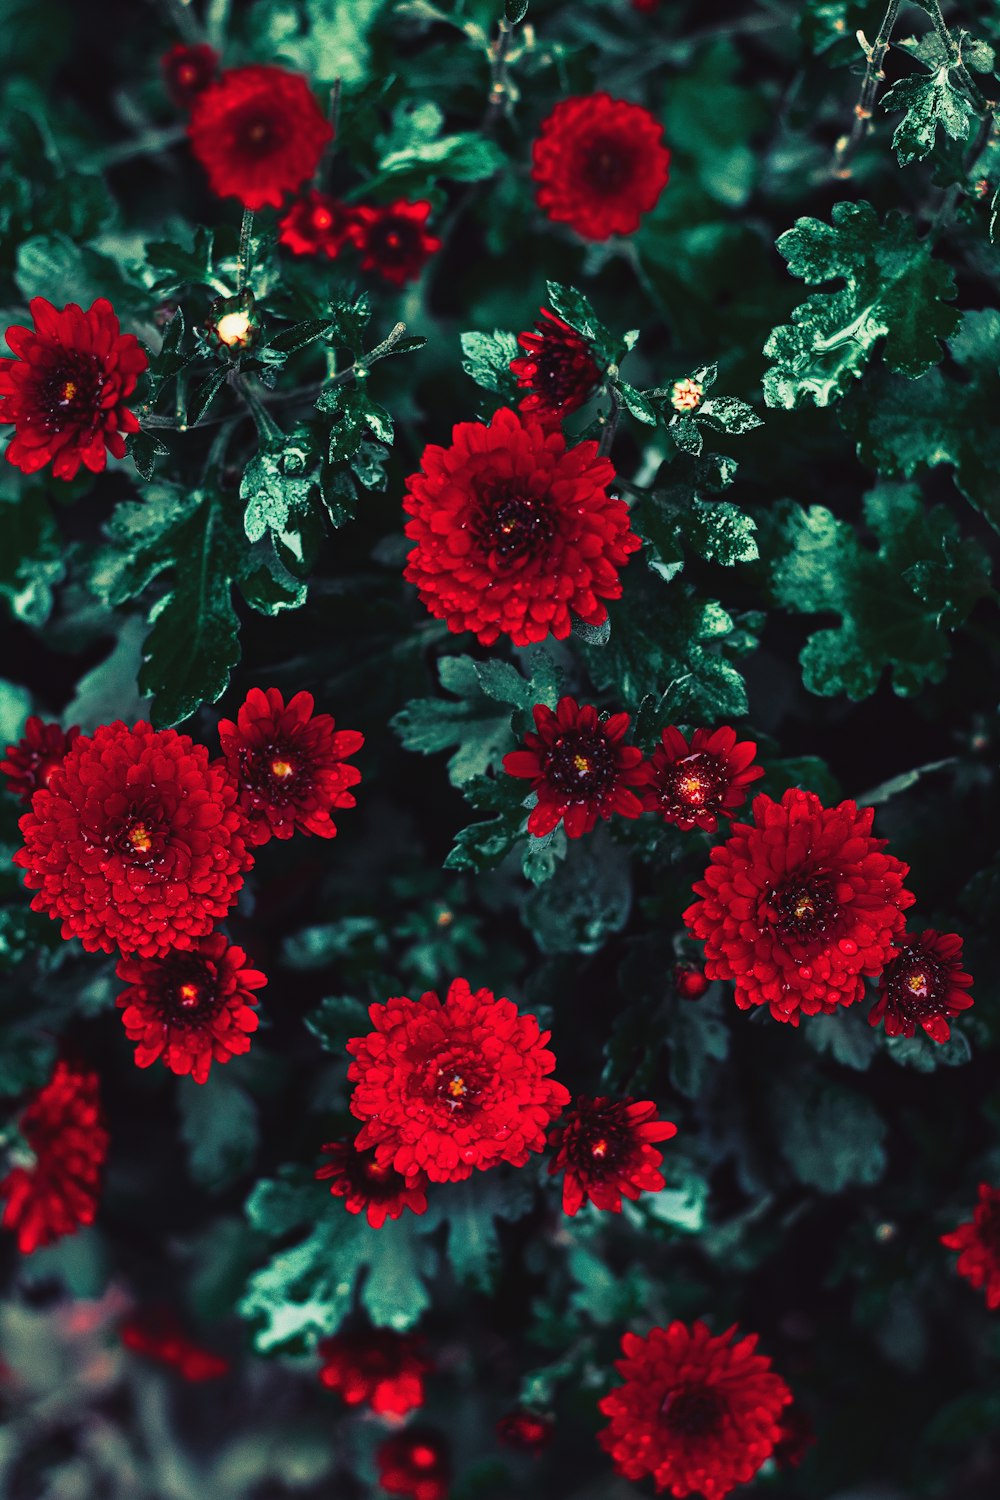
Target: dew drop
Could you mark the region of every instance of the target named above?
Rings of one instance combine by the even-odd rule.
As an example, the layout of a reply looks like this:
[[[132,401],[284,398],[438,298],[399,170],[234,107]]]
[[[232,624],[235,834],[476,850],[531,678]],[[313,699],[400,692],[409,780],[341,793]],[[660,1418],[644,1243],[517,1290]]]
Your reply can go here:
[[[846,938],[839,940],[838,945],[841,951],[848,955],[856,954],[858,950],[858,945],[854,940]]]

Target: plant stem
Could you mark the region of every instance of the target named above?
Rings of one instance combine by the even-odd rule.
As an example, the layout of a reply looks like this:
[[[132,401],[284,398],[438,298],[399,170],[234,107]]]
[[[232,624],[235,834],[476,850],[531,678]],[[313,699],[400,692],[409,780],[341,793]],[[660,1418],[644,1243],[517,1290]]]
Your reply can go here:
[[[159,153],[169,149],[183,140],[187,134],[184,125],[173,125],[157,130],[152,130],[134,139],[111,146],[83,162],[84,169],[102,170],[139,156]]]
[[[366,370],[376,362],[389,354],[395,345],[406,331],[406,324],[400,321],[392,329],[385,340],[339,373],[333,376],[326,384],[326,388],[343,384],[356,378],[360,370]]]
[[[930,17],[936,34],[945,49],[951,64],[969,94],[972,103],[978,112],[991,108],[993,102],[987,100],[971,76],[961,57],[961,51],[946,23],[938,0],[917,0]]]
[[[204,36],[200,25],[191,8],[191,0],[153,0],[165,12],[168,20],[175,28],[186,43],[197,44],[204,41]]]
[[[249,281],[252,270],[251,251],[251,244],[254,221],[254,211],[249,209],[244,209],[241,227],[236,279],[237,285],[237,293],[243,290]]]
[[[508,93],[507,58],[514,27],[502,16],[498,23],[498,34],[487,50],[490,61],[490,90],[481,130],[484,135],[490,136],[498,125]]]
[[[621,411],[621,403],[615,386],[609,384],[607,388],[610,400],[610,408],[605,420],[605,424],[598,447],[599,456],[608,456],[612,447]]]
[[[244,401],[254,419],[262,445],[268,445],[281,441],[285,435],[284,431],[273,419],[267,411],[256,389],[245,378],[234,371],[232,384]]]
[[[866,54],[866,68],[860,95],[854,111],[854,119],[850,133],[838,139],[831,171],[833,176],[843,178],[849,177],[851,173],[849,162],[861,140],[871,130],[871,121],[878,84],[884,80],[883,63],[899,11],[900,0],[889,0],[876,40],[870,48],[864,43]]]

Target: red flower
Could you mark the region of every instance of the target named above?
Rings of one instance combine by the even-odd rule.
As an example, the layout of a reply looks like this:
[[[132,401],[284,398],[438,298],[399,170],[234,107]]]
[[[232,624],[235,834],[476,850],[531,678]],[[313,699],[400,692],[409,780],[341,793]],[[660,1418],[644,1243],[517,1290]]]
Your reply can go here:
[[[164,956],[174,948],[188,947],[207,934],[234,903],[252,859],[245,846],[246,820],[237,804],[237,789],[221,766],[209,764],[208,750],[172,729],[155,731],[142,720],[131,729],[119,721],[77,739],[61,764],[51,771],[48,786],[35,792],[30,811],[19,820],[26,846],[14,855],[14,863],[24,868],[26,887],[38,890],[31,907],[61,921],[63,938],[79,937],[86,951],[137,952],[144,957]]]
[[[747,1336],[734,1343],[735,1326],[716,1338],[702,1322],[686,1325],[676,1320],[667,1328],[653,1328],[646,1339],[627,1332],[621,1341],[625,1358],[615,1363],[626,1382],[599,1401],[599,1409],[612,1420],[598,1439],[612,1457],[618,1472],[633,1480],[652,1475],[658,1492],[668,1489],[675,1498],[697,1493],[707,1500],[719,1500],[739,1484],[748,1483],[771,1453],[781,1434],[781,1410],[793,1400],[784,1380],[771,1372],[769,1359],[756,1353],[757,1336]]]
[[[663,143],[663,126],[645,109],[600,93],[561,100],[543,122],[532,150],[532,177],[538,185],[537,203],[552,221],[568,224],[586,239],[605,240],[614,234],[628,234],[638,228],[642,214],[653,208],[668,181],[670,153]]]
[[[976,1290],[985,1288],[986,1306],[992,1311],[1000,1306],[1000,1190],[983,1183],[978,1188],[979,1199],[971,1222],[963,1223],[950,1233],[941,1237],[941,1244],[960,1253],[956,1269]]]
[[[537,733],[527,732],[523,748],[504,755],[503,767],[510,776],[529,779],[539,798],[528,819],[527,830],[538,838],[550,833],[562,819],[568,837],[576,838],[593,829],[599,816],[607,821],[615,812],[632,819],[639,816],[643,808],[639,797],[628,788],[644,783],[641,751],[622,743],[630,722],[627,714],[621,712],[601,721],[594,705],[580,705],[569,695],[560,699],[555,712],[538,703],[532,710]]]
[[[299,692],[286,704],[280,690],[253,688],[239,710],[236,723],[223,719],[218,724],[220,742],[227,767],[239,787],[240,803],[249,821],[250,841],[257,846],[273,837],[289,839],[296,830],[330,839],[338,832],[330,814],[333,808],[350,808],[357,804],[348,789],[361,781],[361,772],[344,760],[364,746],[363,734],[351,730],[335,732],[335,720],[327,714],[313,716],[314,698],[307,692]]]
[[[658,9],[661,0],[631,0],[632,9],[644,13],[651,13]]]
[[[446,1500],[451,1479],[451,1468],[446,1443],[442,1437],[429,1429],[411,1428],[384,1440],[375,1451],[379,1482],[386,1492],[410,1497],[414,1500]]]
[[[540,422],[557,424],[561,419],[584,404],[601,379],[601,371],[595,360],[589,342],[558,317],[542,307],[535,332],[521,332],[517,341],[527,353],[511,361],[510,369],[517,378],[518,386],[530,392],[518,403],[521,411],[534,414]]]
[[[687,832],[696,826],[708,832],[716,831],[718,816],[729,816],[728,810],[745,802],[748,786],[764,774],[763,766],[751,765],[757,748],[753,741],[737,742],[736,731],[727,725],[712,731],[701,728],[695,729],[689,743],[675,726],[662,729],[660,745],[656,747],[649,762],[651,786],[643,798],[645,808],[660,813],[664,820]]]
[[[158,1363],[177,1369],[183,1379],[193,1384],[223,1377],[230,1369],[230,1362],[223,1357],[200,1347],[184,1333],[174,1311],[164,1308],[151,1308],[133,1315],[121,1327],[121,1339],[125,1347]]]
[[[664,1157],[651,1143],[670,1139],[677,1134],[676,1125],[656,1118],[657,1106],[650,1101],[635,1101],[629,1097],[618,1099],[579,1097],[549,1137],[549,1144],[558,1152],[549,1167],[550,1176],[564,1170],[563,1210],[572,1217],[588,1199],[599,1209],[620,1213],[623,1196],[633,1201],[643,1192],[657,1192],[666,1185],[659,1168]]]
[[[179,43],[161,58],[160,63],[167,89],[173,101],[181,108],[189,108],[196,99],[216,78],[220,54],[206,44],[190,45]]]
[[[483,989],[474,992],[463,978],[454,980],[443,1003],[434,992],[424,993],[418,1001],[399,996],[368,1009],[375,1031],[346,1043],[354,1058],[347,1076],[355,1085],[350,1108],[364,1123],[356,1141],[360,1148],[374,1146],[377,1161],[409,1177],[424,1170],[432,1181],[459,1181],[505,1161],[519,1167],[544,1146],[546,1127],[570,1099],[565,1087],[549,1078],[556,1060],[545,1046],[551,1033],[540,1032],[535,1016],[520,1014],[512,1002]]]
[[[695,1001],[702,998],[709,988],[710,981],[706,978],[703,970],[691,964],[680,963],[675,966],[673,973],[673,981],[675,990],[682,999]]]
[[[428,232],[426,226],[431,210],[430,202],[398,200],[386,206],[362,205],[355,210],[362,256],[361,270],[374,270],[390,283],[400,287],[417,277],[428,259],[441,248],[442,241]]]
[[[424,1403],[423,1377],[434,1367],[423,1354],[420,1340],[386,1329],[371,1329],[361,1333],[336,1335],[319,1343],[318,1352],[324,1363],[318,1375],[322,1385],[339,1394],[348,1405],[368,1404],[375,1413],[401,1416]]]
[[[743,1009],[767,1003],[774,1018],[798,1025],[799,1014],[831,1013],[863,997],[865,975],[877,975],[898,950],[895,944],[905,924],[903,913],[916,899],[902,884],[909,867],[883,851],[887,841],[870,837],[874,809],[859,809],[852,800],[827,810],[813,793],[789,788],[778,803],[763,793],[753,800],[753,825],[734,823],[729,841],[712,849],[706,875],[692,887],[701,898],[683,914],[691,933],[705,942],[705,974],[711,979],[735,979],[737,1004]]]
[[[8,745],[5,759],[0,762],[0,769],[7,778],[10,791],[18,794],[23,801],[29,803],[39,786],[47,787],[53,770],[60,764],[80,734],[78,725],[63,731],[58,724],[44,722],[34,714],[26,720],[24,737],[15,744]]]
[[[257,210],[267,205],[280,207],[285,194],[292,192],[313,175],[333,130],[319,108],[304,77],[271,65],[253,65],[225,71],[220,80],[201,92],[195,100],[188,130],[193,152],[206,171],[213,191],[223,197],[236,196],[247,209]]]
[[[12,325],[5,334],[15,358],[0,358],[0,422],[14,423],[16,433],[6,449],[7,460],[29,475],[52,463],[54,477],[70,482],[82,466],[95,473],[105,470],[107,449],[118,459],[127,452],[123,434],[139,432],[139,421],[124,403],[135,389],[137,378],[147,367],[148,359],[133,334],[121,335],[119,321],[108,299],[98,297],[86,312],[72,302],[59,311],[43,297],[35,297],[28,303],[35,329]]]
[[[0,1183],[0,1199],[7,1199],[1,1220],[2,1227],[16,1233],[19,1250],[26,1255],[93,1222],[96,1214],[100,1176],[109,1141],[100,1106],[98,1077],[95,1072],[80,1070],[62,1060],[57,1063],[50,1081],[30,1100],[17,1125],[34,1159],[28,1164],[15,1164]]]
[[[422,603],[454,632],[471,629],[485,646],[507,633],[516,646],[570,635],[572,611],[586,623],[597,626],[608,617],[604,599],[619,599],[622,589],[618,571],[642,542],[630,529],[627,506],[606,493],[615,471],[590,440],[567,449],[563,436],[502,407],[489,423],[459,423],[453,430],[451,448],[427,445],[422,456],[422,470],[407,480],[405,533],[415,542],[403,576],[417,586]]]
[[[185,949],[154,958],[121,958],[115,975],[130,985],[117,999],[128,1039],[137,1044],[134,1061],[142,1069],[161,1059],[177,1075],[191,1075],[197,1084],[206,1083],[213,1060],[221,1065],[250,1049],[249,1034],[258,1029],[255,992],[267,984],[265,974],[245,966],[246,954],[240,947],[230,946],[223,935],[216,932]]]
[[[537,1456],[550,1444],[554,1429],[554,1421],[550,1416],[518,1407],[507,1413],[497,1421],[495,1431],[499,1441],[510,1448]]]
[[[917,937],[905,934],[898,955],[887,965],[879,980],[879,996],[869,1015],[872,1027],[884,1020],[886,1035],[913,1037],[917,1024],[938,1044],[950,1039],[949,1021],[973,1004],[972,996],[967,993],[973,982],[972,976],[962,971],[963,939],[955,933],[942,934],[928,928]]]
[[[279,241],[298,255],[316,255],[322,252],[332,259],[336,258],[346,243],[359,244],[360,231],[355,210],[329,195],[311,188],[305,196],[294,201],[279,223]]]
[[[315,1171],[317,1180],[329,1180],[331,1195],[345,1198],[345,1208],[356,1215],[365,1210],[369,1224],[377,1229],[383,1226],[387,1218],[398,1219],[406,1208],[419,1215],[427,1210],[426,1177],[422,1172],[411,1173],[405,1177],[390,1165],[379,1165],[374,1151],[357,1149],[350,1140],[327,1143],[320,1149],[332,1158]]]

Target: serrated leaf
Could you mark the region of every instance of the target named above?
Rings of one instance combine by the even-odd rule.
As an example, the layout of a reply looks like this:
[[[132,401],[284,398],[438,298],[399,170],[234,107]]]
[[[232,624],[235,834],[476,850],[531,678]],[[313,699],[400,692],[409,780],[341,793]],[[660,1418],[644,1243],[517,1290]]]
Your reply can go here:
[[[463,787],[465,794],[479,808],[494,812],[496,816],[470,825],[458,832],[454,845],[444,862],[444,868],[479,872],[496,867],[511,851],[524,833],[525,813],[524,785],[509,777],[498,779],[483,776],[474,778]]]
[[[657,421],[657,416],[656,412],[644,395],[627,382],[618,379],[614,382],[614,386],[628,410],[639,420],[648,425],[655,425]]]
[[[837,1063],[858,1071],[867,1071],[878,1049],[878,1040],[858,1006],[849,1010],[839,1009],[835,1015],[817,1015],[804,1018],[802,1028],[806,1040],[818,1053],[830,1055]]]
[[[218,289],[213,272],[213,231],[200,225],[194,229],[192,249],[188,250],[173,241],[152,241],[145,246],[146,263],[156,274],[156,291],[162,296],[187,286],[206,286]]]
[[[764,424],[749,404],[735,397],[711,397],[704,399],[694,414],[694,420],[734,435],[741,435]]]
[[[517,388],[516,381],[510,370],[510,363],[522,353],[515,335],[497,328],[492,335],[473,331],[460,334],[463,356],[462,369],[482,388],[498,392],[512,399]]]
[[[495,1170],[488,1173],[477,1172],[464,1181],[450,1184],[436,1198],[423,1219],[422,1227],[429,1231],[442,1222],[448,1225],[446,1253],[456,1279],[461,1284],[486,1292],[492,1291],[500,1260],[500,1250],[495,1220],[517,1221],[530,1211],[534,1197],[534,1186],[528,1174]]]
[[[304,1018],[306,1027],[317,1037],[324,1049],[339,1057],[343,1057],[347,1041],[356,1036],[366,1034],[371,1030],[367,1007],[362,1002],[351,996],[328,996]]]
[[[225,367],[219,367],[211,372],[193,387],[187,400],[186,421],[188,426],[193,427],[197,425],[208,410],[216,396],[228,379],[229,369]]]
[[[509,707],[500,712],[494,707],[496,692],[487,695],[480,680],[477,663],[467,657],[445,657],[438,663],[442,684],[448,691],[462,695],[457,699],[414,699],[390,721],[390,726],[399,736],[405,748],[424,754],[433,754],[453,746],[458,747],[448,763],[448,775],[453,785],[463,787],[472,779],[500,769],[504,753],[514,748]],[[498,674],[486,675],[493,688],[498,687]]]
[[[899,80],[882,98],[882,107],[888,111],[904,110],[906,114],[896,127],[892,143],[901,167],[924,159],[934,147],[938,126],[954,140],[966,140],[970,134],[975,114],[961,83],[952,77],[951,68],[946,64],[936,69],[929,77],[911,76]]]
[[[523,900],[522,916],[541,952],[549,955],[571,953],[594,954],[627,923],[632,903],[632,883],[628,858],[622,849],[608,839],[603,830],[595,829],[586,840],[577,840],[547,882],[536,886]]]
[[[800,1182],[825,1194],[834,1194],[854,1185],[871,1185],[881,1179],[886,1165],[885,1145],[886,1125],[868,1099],[838,1084],[812,1077],[791,1082],[779,1081],[770,1096],[772,1121],[779,1149]]]
[[[684,535],[698,553],[707,560],[728,566],[756,560],[760,554],[755,538],[756,522],[731,502],[723,501],[706,502],[695,498],[689,511]]]
[[[952,1067],[961,1066],[970,1061],[972,1055],[968,1038],[952,1023],[950,1039],[944,1043],[936,1043],[919,1028],[913,1037],[881,1037],[885,1050],[893,1061],[899,1065],[927,1073],[934,1071],[940,1066]]]
[[[211,1072],[205,1084],[199,1085],[187,1078],[180,1081],[178,1092],[182,1137],[187,1147],[189,1168],[195,1182],[210,1191],[219,1191],[247,1171],[255,1154],[259,1134],[256,1108],[250,1094],[217,1065]]]

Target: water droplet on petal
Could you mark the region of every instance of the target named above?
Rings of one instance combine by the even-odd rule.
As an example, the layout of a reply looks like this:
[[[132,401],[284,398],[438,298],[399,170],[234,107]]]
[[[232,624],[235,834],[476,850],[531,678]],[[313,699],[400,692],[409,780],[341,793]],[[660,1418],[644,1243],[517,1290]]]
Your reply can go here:
[[[851,939],[846,938],[839,940],[838,945],[841,951],[848,955],[856,954],[858,950],[858,946],[856,942]]]

